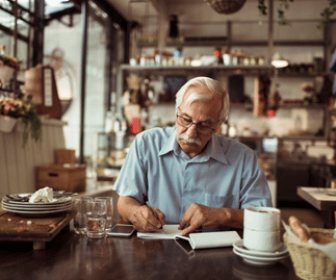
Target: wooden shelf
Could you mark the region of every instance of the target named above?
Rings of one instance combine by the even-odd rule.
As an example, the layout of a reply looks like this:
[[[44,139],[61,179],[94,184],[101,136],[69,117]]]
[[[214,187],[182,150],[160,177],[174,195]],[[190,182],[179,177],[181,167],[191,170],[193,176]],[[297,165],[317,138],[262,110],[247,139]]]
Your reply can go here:
[[[125,65],[121,65],[121,70],[131,71],[154,72],[185,72],[215,71],[224,72],[230,72],[230,74],[254,75],[262,73],[273,74],[274,69],[272,65],[254,66],[242,66],[244,65],[236,66],[215,65],[205,66],[180,66],[176,65],[172,66],[156,66],[158,65],[152,66],[132,66],[124,64]]]

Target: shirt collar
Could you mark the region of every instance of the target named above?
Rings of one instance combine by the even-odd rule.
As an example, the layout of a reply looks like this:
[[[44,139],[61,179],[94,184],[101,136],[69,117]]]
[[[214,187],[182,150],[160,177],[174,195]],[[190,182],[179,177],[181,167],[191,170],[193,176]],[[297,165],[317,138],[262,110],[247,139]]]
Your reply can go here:
[[[176,128],[174,128],[173,131],[168,138],[165,139],[163,144],[162,147],[159,152],[159,156],[164,155],[172,151],[174,151],[176,155],[180,155],[180,148],[177,142],[176,137]]]
[[[209,160],[210,157],[224,164],[228,164],[228,162],[225,156],[224,152],[223,145],[222,141],[220,141],[220,137],[218,135],[214,134],[207,144],[205,151],[201,154],[204,154],[204,158],[205,160]]]
[[[205,150],[200,154],[198,158],[203,161],[208,161],[210,157],[224,164],[228,164],[228,162],[224,154],[223,149],[223,144],[220,140],[220,137],[215,134],[214,134],[207,144]],[[160,151],[159,152],[159,156],[164,155],[172,151],[177,155],[181,155],[181,149],[176,139],[176,128],[174,128],[173,133],[171,133],[169,137],[165,140],[163,145]]]

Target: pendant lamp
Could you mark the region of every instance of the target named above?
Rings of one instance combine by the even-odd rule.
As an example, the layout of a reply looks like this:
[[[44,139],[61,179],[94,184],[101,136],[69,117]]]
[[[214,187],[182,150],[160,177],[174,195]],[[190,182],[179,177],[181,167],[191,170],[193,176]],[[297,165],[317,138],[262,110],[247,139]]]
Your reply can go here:
[[[245,4],[246,0],[205,0],[215,11],[221,14],[231,14],[235,13],[241,9],[244,4]]]

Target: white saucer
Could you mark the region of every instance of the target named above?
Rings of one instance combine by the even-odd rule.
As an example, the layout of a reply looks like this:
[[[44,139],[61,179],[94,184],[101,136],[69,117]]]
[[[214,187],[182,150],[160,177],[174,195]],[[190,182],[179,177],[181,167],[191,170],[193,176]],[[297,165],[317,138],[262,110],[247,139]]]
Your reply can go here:
[[[264,257],[254,256],[246,254],[239,252],[234,248],[233,247],[233,252],[239,256],[243,258],[244,262],[248,263],[249,264],[264,266],[267,265],[272,265],[289,256],[289,254],[281,255],[283,256],[273,257]]]
[[[233,246],[235,249],[237,251],[243,254],[247,255],[263,257],[278,257],[289,254],[288,253],[288,250],[285,244],[281,243],[281,245],[277,252],[269,252],[255,251],[247,249],[243,244],[243,240],[237,240],[233,245]]]

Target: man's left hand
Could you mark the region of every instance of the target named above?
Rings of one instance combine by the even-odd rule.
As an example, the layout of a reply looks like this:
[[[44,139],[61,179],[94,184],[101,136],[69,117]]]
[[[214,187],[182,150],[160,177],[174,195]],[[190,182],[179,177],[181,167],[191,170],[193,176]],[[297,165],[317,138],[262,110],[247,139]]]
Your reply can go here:
[[[202,205],[203,204],[193,203],[187,210],[184,215],[180,221],[179,230],[183,230],[182,233],[184,235],[188,234],[201,226],[212,227],[218,227],[221,225],[227,226],[235,228],[243,228],[244,210],[242,209],[218,208],[213,208]]]
[[[197,203],[193,203],[187,210],[181,220],[180,219],[180,224],[178,229],[183,230],[181,234],[185,235],[193,231],[201,226],[213,227],[217,227],[220,226],[219,219],[218,215],[220,214],[218,210],[220,209],[216,208],[211,208]],[[188,227],[184,229],[185,225],[186,226]]]

